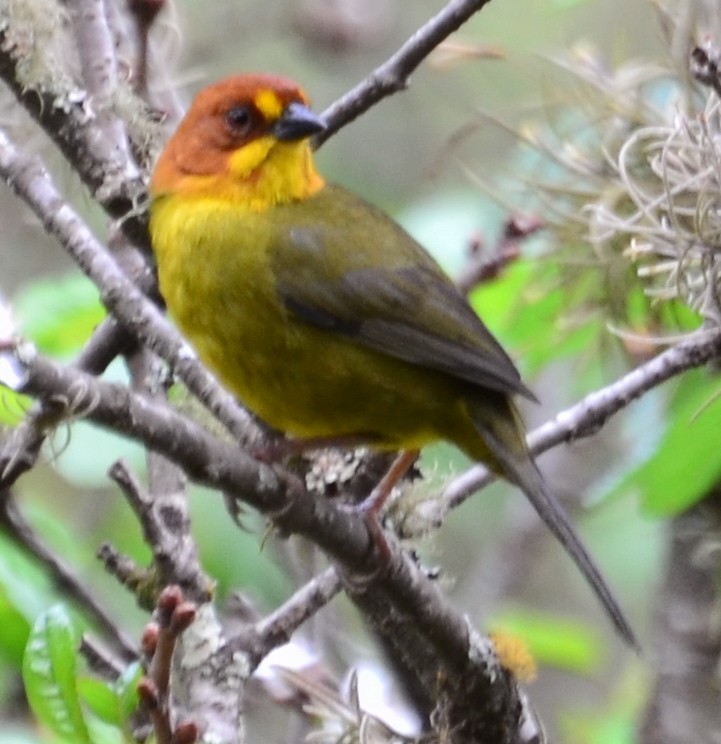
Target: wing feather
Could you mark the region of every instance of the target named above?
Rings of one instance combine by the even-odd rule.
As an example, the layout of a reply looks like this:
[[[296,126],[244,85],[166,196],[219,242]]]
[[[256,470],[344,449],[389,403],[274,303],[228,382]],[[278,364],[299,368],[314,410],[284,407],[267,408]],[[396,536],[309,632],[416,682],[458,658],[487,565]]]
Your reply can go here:
[[[278,245],[274,265],[279,295],[287,310],[306,323],[341,334],[378,351],[414,364],[436,370],[477,386],[536,399],[523,383],[512,361],[451,281],[431,257],[389,218],[355,197],[342,191],[343,198],[355,200],[346,205],[349,212],[340,229],[324,223],[295,225],[283,233]],[[353,211],[373,209],[372,231],[365,226],[367,214]],[[342,262],[333,261],[335,251],[345,251]],[[383,266],[373,259],[379,255],[384,257]],[[321,261],[324,271],[317,270]]]

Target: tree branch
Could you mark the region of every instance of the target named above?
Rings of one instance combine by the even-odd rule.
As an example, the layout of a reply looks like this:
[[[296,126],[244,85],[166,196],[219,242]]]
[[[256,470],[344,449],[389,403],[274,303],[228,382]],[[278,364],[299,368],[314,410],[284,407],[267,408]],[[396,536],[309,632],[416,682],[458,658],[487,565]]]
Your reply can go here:
[[[0,131],[0,175],[27,204],[41,221],[47,232],[55,237],[83,271],[98,287],[102,301],[128,332],[139,338],[164,359],[198,398],[239,440],[246,439],[254,428],[250,417],[198,362],[191,348],[184,342],[155,305],[148,300],[126,276],[80,218],[62,198],[38,158],[26,155],[15,148],[5,134]]]
[[[118,484],[141,524],[146,542],[152,551],[159,575],[158,582],[160,587],[172,584],[178,585],[189,599],[196,602],[208,602],[212,595],[213,587],[211,579],[205,575],[198,560],[197,547],[190,533],[190,522],[182,483],[180,489],[166,489],[159,495],[155,492],[151,495],[142,485],[124,462],[118,461],[111,468],[109,474],[112,480]]]
[[[711,732],[721,731],[721,710],[718,704],[718,665],[721,652],[721,638],[718,631],[718,578],[721,560],[717,544],[717,537],[721,512],[721,493],[714,488],[700,504],[674,518],[671,525],[672,537],[665,578],[657,602],[656,648],[655,661],[656,679],[639,735],[639,744],[685,744],[690,741],[711,742]]]
[[[112,110],[112,103],[119,76],[114,44],[106,15],[105,0],[67,0],[80,59],[83,78],[95,113],[95,125],[108,144],[108,155],[119,162],[125,164],[132,178],[140,177],[138,172],[128,146],[128,140],[125,124]]]
[[[455,612],[415,564],[396,547],[387,561],[371,549],[372,543],[366,523],[358,514],[347,512],[330,502],[315,499],[292,480],[286,480],[280,471],[253,460],[232,444],[216,438],[167,407],[138,396],[122,386],[113,385],[49,361],[26,349],[17,349],[17,357],[26,371],[26,380],[20,391],[35,397],[72,402],[69,413],[81,411],[88,420],[137,439],[180,464],[189,477],[245,501],[269,516],[284,533],[296,533],[311,539],[343,566],[348,575],[366,577],[363,581],[348,580],[347,593],[382,632],[390,626],[390,608],[394,607],[400,628],[412,624],[414,632],[407,645],[404,636],[396,637],[396,643],[415,658],[414,647],[424,645],[435,662],[435,673],[425,673],[423,678],[435,696],[437,677],[461,675],[466,685],[489,693],[493,706],[476,724],[497,731],[500,716],[506,724],[521,713],[511,680],[501,671],[491,645],[470,633],[465,618]],[[496,706],[503,701],[508,707],[499,712]]]
[[[491,0],[451,0],[442,10],[419,29],[385,62],[377,68],[363,81],[335,102],[323,112],[322,117],[328,128],[314,138],[314,144],[317,148],[341,128],[352,121],[384,98],[406,88],[411,74],[430,53],[448,36],[462,25],[473,15],[484,7]]]
[[[24,40],[35,38],[34,29],[27,27],[27,19],[22,20],[14,17],[11,4],[5,3],[0,10],[0,76],[20,103],[52,139],[89,189],[92,195],[111,217],[123,221],[123,229],[134,244],[148,249],[147,217],[136,209],[147,198],[144,180],[130,161],[119,156],[111,141],[98,131],[96,114],[89,105],[87,92],[81,89],[60,69],[57,61],[43,57],[45,52],[41,40],[29,50]],[[28,80],[22,72],[32,54],[41,79]]]
[[[553,419],[529,434],[528,443],[531,453],[537,455],[562,443],[567,443],[596,433],[608,419],[653,388],[687,370],[704,365],[721,355],[721,332],[714,330],[696,332],[687,339],[668,349],[606,387],[589,394],[577,404],[557,414]],[[455,479],[445,488],[441,498],[434,504],[424,504],[425,518],[439,523],[448,511],[460,505],[476,491],[496,478],[484,467],[477,464]]]
[[[230,639],[229,646],[240,644],[244,649],[251,648],[258,662],[276,647],[289,641],[294,631],[326,604],[342,590],[342,583],[335,566],[331,566],[299,589],[284,603],[253,626],[250,645],[247,641],[246,632],[234,639]]]

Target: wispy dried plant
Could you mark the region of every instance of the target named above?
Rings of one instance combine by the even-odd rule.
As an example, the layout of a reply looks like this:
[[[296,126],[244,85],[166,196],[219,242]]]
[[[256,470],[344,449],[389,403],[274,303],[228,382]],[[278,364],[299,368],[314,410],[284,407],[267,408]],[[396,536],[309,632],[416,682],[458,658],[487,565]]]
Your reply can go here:
[[[523,143],[535,153],[530,170],[523,176],[550,231],[548,256],[560,265],[560,282],[573,300],[565,305],[570,313],[602,311],[613,324],[640,329],[649,334],[683,330],[699,324],[699,318],[717,325],[721,319],[719,249],[721,242],[721,102],[708,81],[702,85],[690,75],[693,50],[700,44],[710,46],[705,29],[721,28],[721,10],[716,3],[700,2],[657,4],[658,18],[669,49],[664,62],[630,61],[613,69],[591,45],[580,45],[567,55],[554,61],[574,82],[562,103],[555,101],[544,121],[527,125],[522,132]]]

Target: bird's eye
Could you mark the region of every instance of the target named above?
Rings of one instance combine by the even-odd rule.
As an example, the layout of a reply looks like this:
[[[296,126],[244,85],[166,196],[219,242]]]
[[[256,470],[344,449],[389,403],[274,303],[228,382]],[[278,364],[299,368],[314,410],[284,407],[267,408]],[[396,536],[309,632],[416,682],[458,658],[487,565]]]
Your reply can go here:
[[[235,135],[243,135],[247,134],[251,127],[253,120],[250,110],[245,106],[240,105],[230,108],[226,114],[226,121]]]

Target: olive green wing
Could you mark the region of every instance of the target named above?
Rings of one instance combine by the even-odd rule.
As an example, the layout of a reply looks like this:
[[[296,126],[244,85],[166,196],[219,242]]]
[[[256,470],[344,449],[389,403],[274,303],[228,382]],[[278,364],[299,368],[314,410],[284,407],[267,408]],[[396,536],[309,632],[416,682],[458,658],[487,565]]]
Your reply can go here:
[[[367,237],[352,222],[339,229],[327,226],[295,226],[284,233],[276,252],[274,264],[278,293],[286,309],[304,322],[343,335],[371,348],[414,364],[437,370],[479,386],[510,394],[517,393],[535,400],[532,393],[522,382],[514,364],[450,280],[427,253],[384,214],[381,224],[374,222],[373,246],[368,249]]]

